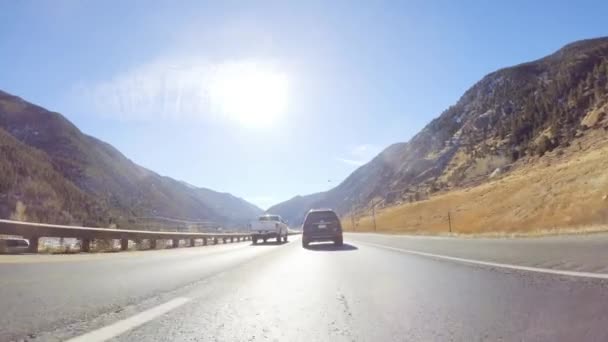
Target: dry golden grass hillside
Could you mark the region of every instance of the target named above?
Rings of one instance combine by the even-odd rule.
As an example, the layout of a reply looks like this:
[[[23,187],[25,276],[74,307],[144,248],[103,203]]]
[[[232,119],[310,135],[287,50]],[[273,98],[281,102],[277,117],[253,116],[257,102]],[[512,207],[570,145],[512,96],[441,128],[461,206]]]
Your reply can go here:
[[[550,227],[596,224],[599,207],[589,196],[598,191],[603,179],[592,178],[600,171],[593,168],[602,163],[601,155],[595,156],[589,143],[579,151],[577,142],[586,143],[588,135],[593,135],[596,142],[604,140],[608,129],[608,37],[575,42],[541,59],[500,69],[485,76],[465,92],[454,105],[447,108],[408,141],[392,144],[367,163],[359,167],[337,186],[322,193],[298,197],[276,205],[268,209],[292,222],[300,222],[310,208],[332,208],[342,216],[352,212],[369,214],[371,206],[400,207],[384,210],[379,219],[383,229],[433,232],[447,229],[447,210],[453,211],[455,229],[471,232],[529,230],[531,226]],[[581,197],[578,204],[565,199],[568,195]],[[366,228],[367,219],[360,223]]]
[[[499,178],[470,188],[458,189],[434,195],[428,200],[376,210],[376,227],[379,232],[422,234],[449,234],[448,212],[450,212],[453,233],[460,234],[504,235],[528,235],[578,231],[603,230],[608,229],[608,142],[605,138],[606,132],[600,129],[589,133],[566,148],[553,151],[536,160],[530,160],[527,165],[519,165],[514,171]],[[374,225],[370,211],[357,218],[356,231],[374,231]],[[346,215],[343,220],[344,230],[353,231],[352,218]]]

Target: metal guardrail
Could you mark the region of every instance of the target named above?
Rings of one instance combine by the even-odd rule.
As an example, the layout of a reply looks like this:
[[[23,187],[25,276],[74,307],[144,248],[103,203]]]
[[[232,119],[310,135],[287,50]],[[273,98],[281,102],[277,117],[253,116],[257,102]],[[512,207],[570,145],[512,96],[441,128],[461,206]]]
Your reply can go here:
[[[135,217],[129,220],[129,229],[137,229],[149,231],[168,231],[191,232],[199,232],[203,233],[220,231],[218,228],[227,229],[234,228],[234,224],[232,227],[226,227],[226,225],[218,222],[210,221],[191,221],[172,218],[155,216],[157,217]]]
[[[204,246],[211,240],[215,245],[221,241],[224,243],[250,240],[252,236],[248,233],[201,233],[128,230],[71,226],[35,223],[7,220],[0,219],[0,234],[23,236],[30,241],[29,252],[37,253],[38,249],[39,239],[43,237],[72,238],[76,238],[81,240],[81,251],[89,253],[91,241],[95,239],[117,239],[121,240],[121,250],[127,250],[129,240],[135,241],[144,240],[150,240],[150,249],[156,249],[156,240],[172,240],[172,247],[178,247],[181,240],[190,241],[190,246],[195,246],[197,240],[202,240]]]

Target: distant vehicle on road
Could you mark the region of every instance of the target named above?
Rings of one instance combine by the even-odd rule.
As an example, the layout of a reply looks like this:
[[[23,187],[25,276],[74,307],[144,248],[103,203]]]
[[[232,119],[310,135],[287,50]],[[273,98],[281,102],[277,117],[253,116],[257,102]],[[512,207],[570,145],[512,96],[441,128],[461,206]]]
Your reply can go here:
[[[288,224],[278,215],[265,214],[259,217],[257,221],[250,223],[253,244],[257,244],[258,240],[262,240],[265,244],[269,238],[270,239],[276,238],[277,243],[288,241]]]
[[[343,236],[341,223],[336,213],[330,209],[312,209],[307,214],[304,220],[303,226],[302,243],[302,247],[308,247],[311,242],[333,241],[335,245],[339,246],[343,245]]]
[[[0,254],[17,254],[27,252],[29,245],[29,241],[25,239],[19,238],[2,238],[0,241]]]

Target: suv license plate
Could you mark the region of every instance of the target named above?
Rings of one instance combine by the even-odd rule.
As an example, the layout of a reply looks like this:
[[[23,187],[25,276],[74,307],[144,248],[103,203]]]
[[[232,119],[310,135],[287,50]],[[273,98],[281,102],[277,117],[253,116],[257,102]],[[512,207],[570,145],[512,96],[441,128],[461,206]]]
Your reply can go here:
[[[324,224],[319,224],[318,227],[320,229],[324,229],[328,227]]]

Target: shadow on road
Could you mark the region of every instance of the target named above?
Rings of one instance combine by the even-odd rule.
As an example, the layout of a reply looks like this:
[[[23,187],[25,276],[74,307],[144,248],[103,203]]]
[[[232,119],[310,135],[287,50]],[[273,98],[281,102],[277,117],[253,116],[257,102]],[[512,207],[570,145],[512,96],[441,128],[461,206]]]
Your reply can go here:
[[[334,245],[333,243],[324,243],[320,244],[311,244],[307,247],[304,248],[313,251],[329,252],[342,251],[350,251],[359,250],[356,246],[345,243],[341,246]]]
[[[264,242],[266,243],[260,241],[256,244],[251,243],[250,246],[275,246],[285,244],[285,242],[275,242],[277,241],[273,239],[273,241]]]

